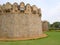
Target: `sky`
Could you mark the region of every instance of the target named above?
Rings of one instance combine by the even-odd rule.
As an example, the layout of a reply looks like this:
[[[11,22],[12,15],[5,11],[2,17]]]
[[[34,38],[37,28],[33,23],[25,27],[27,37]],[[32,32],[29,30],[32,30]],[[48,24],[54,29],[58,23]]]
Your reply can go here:
[[[45,20],[51,23],[52,25],[52,23],[57,21],[60,22],[60,0],[0,0],[0,3],[1,5],[7,3],[5,2],[9,2],[13,4],[14,2],[18,2],[16,3],[20,4],[20,2],[24,2],[25,4],[29,3],[31,5],[35,5],[39,8],[41,8],[42,16],[42,20],[45,21]]]

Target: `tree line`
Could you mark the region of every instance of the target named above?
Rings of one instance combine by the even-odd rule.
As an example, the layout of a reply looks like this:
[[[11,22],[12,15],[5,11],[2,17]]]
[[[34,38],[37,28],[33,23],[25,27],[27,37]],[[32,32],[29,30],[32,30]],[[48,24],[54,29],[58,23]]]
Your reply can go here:
[[[52,24],[49,23],[49,30],[60,30],[60,22],[55,22]]]

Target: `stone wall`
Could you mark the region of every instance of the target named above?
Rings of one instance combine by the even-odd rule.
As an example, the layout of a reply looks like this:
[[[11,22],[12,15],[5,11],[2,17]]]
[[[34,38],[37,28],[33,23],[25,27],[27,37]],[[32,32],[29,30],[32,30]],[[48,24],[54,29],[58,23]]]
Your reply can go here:
[[[21,2],[19,6],[17,2],[16,4],[16,2],[12,4],[8,2],[6,4],[0,5],[0,14],[9,13],[14,13],[12,14],[16,13],[20,13],[29,14],[33,13],[31,14],[39,14],[37,15],[41,16],[41,9],[37,8],[36,5],[31,6],[30,4],[26,4],[26,6],[24,2]]]
[[[0,5],[0,37],[4,38],[2,37],[9,38],[29,38],[36,37],[40,37],[40,36],[42,33],[42,27],[41,14],[41,9],[37,8],[35,5],[31,6],[30,4],[26,4],[25,6],[24,2],[21,2],[19,6],[16,2],[14,4],[10,4],[8,1],[6,4]]]
[[[46,21],[42,21],[42,30],[44,31],[48,31],[49,30],[48,27],[48,22]]]
[[[0,37],[12,38],[13,36],[13,38],[16,37],[23,38],[24,36],[24,38],[28,37],[26,38],[30,37],[39,36],[41,33],[42,35],[42,25],[41,18],[37,15],[39,14],[33,15],[35,14],[31,14],[27,15],[29,14],[23,14],[25,13],[21,14],[23,13],[17,14],[8,14],[10,13],[6,14],[0,15]]]

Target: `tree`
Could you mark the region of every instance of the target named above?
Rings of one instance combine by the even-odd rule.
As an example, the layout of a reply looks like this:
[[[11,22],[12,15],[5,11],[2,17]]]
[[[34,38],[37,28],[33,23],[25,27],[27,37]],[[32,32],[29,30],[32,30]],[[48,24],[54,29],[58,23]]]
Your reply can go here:
[[[59,30],[60,30],[60,22],[55,22],[52,24],[50,24],[50,29]]]

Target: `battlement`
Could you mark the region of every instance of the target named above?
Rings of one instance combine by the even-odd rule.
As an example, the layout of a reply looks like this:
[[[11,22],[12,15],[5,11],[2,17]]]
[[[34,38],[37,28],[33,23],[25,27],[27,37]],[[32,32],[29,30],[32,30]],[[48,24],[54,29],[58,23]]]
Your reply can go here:
[[[6,4],[0,5],[0,14],[11,13],[19,13],[32,14],[39,14],[40,17],[41,15],[41,9],[37,8],[36,5],[31,6],[30,4],[26,4],[26,6],[24,2],[21,2],[19,6],[16,2],[12,4],[8,2]]]
[[[45,34],[44,36],[42,31],[49,29],[48,28],[47,26],[48,26],[47,22],[46,21],[42,22],[41,17],[41,9],[37,8],[36,5],[32,5],[32,7],[30,4],[26,4],[26,6],[24,2],[22,2],[19,4],[16,3],[16,2],[12,4],[8,2],[6,4],[0,5],[0,38],[1,40],[4,39],[2,40],[7,39],[5,40],[10,39],[8,40],[12,39],[12,40],[16,39],[20,40],[23,39],[24,40],[28,39],[32,39],[36,38],[34,39],[39,38],[45,37]]]

